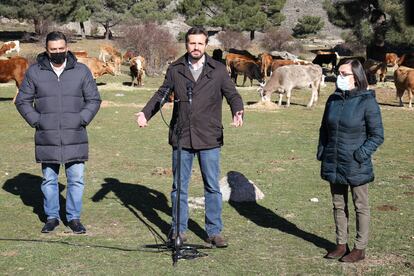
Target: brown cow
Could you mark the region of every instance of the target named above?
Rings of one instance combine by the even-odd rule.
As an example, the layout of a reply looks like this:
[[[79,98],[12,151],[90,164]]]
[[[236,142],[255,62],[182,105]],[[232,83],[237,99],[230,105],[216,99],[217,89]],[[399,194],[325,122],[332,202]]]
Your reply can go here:
[[[122,56],[120,52],[114,47],[113,46],[108,44],[105,44],[100,46],[100,50],[99,59],[105,62],[107,61],[105,56],[109,56],[109,61],[113,62],[115,66],[115,71],[117,74],[121,74],[121,70]]]
[[[75,58],[88,57],[88,55],[87,51],[83,50],[78,50],[80,51],[70,51],[77,57]]]
[[[95,79],[105,74],[108,74],[115,75],[115,68],[113,63],[109,62],[103,62],[98,59],[94,57],[87,57],[85,58],[78,58],[78,62],[85,64],[90,70],[92,73],[94,79]]]
[[[374,84],[377,82],[378,77],[380,81],[385,82],[385,78],[387,71],[387,66],[385,62],[382,62],[371,59],[368,59],[363,65],[368,81],[369,84]]]
[[[271,65],[271,71],[273,72],[278,68],[282,66],[295,64],[299,64],[298,62],[291,60],[273,60],[272,64]]]
[[[136,56],[138,57],[133,57],[130,61],[130,70],[132,79],[131,86],[135,86],[134,85],[136,79],[137,86],[142,86],[144,85],[143,80],[145,76],[145,58],[141,56]]]
[[[128,62],[129,63],[132,58],[139,56],[138,51],[134,50],[135,49],[131,49],[127,50],[123,56],[123,60],[124,62]]]
[[[6,83],[10,81],[11,80],[15,80],[16,85],[18,89],[20,86],[24,78],[25,73],[29,66],[28,60],[24,58],[19,56],[16,56],[6,60],[0,60],[0,83]],[[18,92],[18,91],[17,89],[16,95],[13,100],[13,102],[14,102]]]
[[[13,41],[5,42],[0,49],[0,56],[4,54],[7,54],[13,51],[16,51],[18,55],[20,51],[20,42],[17,40]]]
[[[394,67],[398,65],[398,62],[399,58],[397,54],[395,53],[386,53],[385,60],[386,65],[389,67]]]
[[[412,108],[412,101],[414,90],[414,69],[409,67],[401,66],[394,72],[394,78],[396,89],[396,95],[399,99],[399,106],[403,106],[402,98],[405,91],[407,91],[409,99],[409,108]]]
[[[254,62],[259,65],[256,59],[253,58],[249,56],[245,56],[240,54],[232,53],[228,53],[225,58],[227,71],[231,74],[231,66],[234,61],[245,60],[249,60]]]
[[[268,76],[270,76],[272,71],[271,68],[273,60],[273,58],[270,54],[266,53],[263,53],[259,55],[259,58],[261,62],[261,73],[263,76],[265,80],[266,80]]]
[[[234,81],[234,82],[237,86],[237,78],[238,74],[243,74],[244,76],[243,82],[242,86],[244,86],[247,78],[249,78],[252,86],[253,79],[255,79],[262,83],[264,82],[261,74],[259,65],[255,62],[251,60],[237,59],[230,64],[231,73],[231,77]]]

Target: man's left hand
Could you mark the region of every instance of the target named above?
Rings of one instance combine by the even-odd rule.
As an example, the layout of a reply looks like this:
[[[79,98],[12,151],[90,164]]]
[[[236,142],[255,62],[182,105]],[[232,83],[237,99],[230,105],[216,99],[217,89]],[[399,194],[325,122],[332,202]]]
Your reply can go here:
[[[233,121],[232,125],[236,126],[234,127],[239,127],[240,125],[240,128],[243,124],[243,112],[244,112],[242,109],[241,111],[237,111],[233,117]]]

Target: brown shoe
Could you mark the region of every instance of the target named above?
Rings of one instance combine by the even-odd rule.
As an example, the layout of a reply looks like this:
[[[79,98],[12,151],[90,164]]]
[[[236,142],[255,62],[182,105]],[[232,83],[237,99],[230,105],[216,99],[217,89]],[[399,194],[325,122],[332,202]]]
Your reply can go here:
[[[350,252],[349,248],[347,244],[338,244],[335,249],[324,256],[324,258],[331,259],[335,259],[343,257],[346,254]]]
[[[218,248],[224,248],[228,247],[228,243],[225,241],[224,237],[219,234],[218,235],[212,236],[207,239],[207,242],[212,244],[214,246]]]
[[[187,241],[187,238],[185,233],[180,233],[179,235],[183,243]],[[171,237],[167,238],[171,241],[175,240],[177,236],[175,233],[172,235],[169,236]]]
[[[344,262],[352,263],[360,261],[364,259],[365,257],[365,250],[363,249],[358,249],[354,248],[351,252],[340,259],[339,261]]]

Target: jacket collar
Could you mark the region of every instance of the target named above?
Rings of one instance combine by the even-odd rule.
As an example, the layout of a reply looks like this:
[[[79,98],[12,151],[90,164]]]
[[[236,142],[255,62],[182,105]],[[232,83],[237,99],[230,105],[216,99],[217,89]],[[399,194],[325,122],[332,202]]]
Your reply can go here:
[[[186,53],[186,54],[179,58],[178,60],[171,64],[171,66],[176,67],[179,73],[192,82],[198,84],[198,83],[202,83],[204,82],[206,77],[209,79],[213,78],[212,77],[212,72],[215,68],[216,66],[214,63],[214,61],[209,55],[205,54],[205,59],[203,71],[197,81],[197,83],[194,79],[190,71],[188,63],[188,53]]]
[[[372,95],[375,99],[375,91],[370,89],[366,90],[358,90],[357,88],[353,88],[355,89],[343,91],[339,89],[336,89],[335,94],[345,99],[357,97],[367,95]]]
[[[53,69],[50,64],[50,60],[48,55],[47,52],[43,52],[37,56],[37,62],[42,70],[49,70],[53,71]],[[74,69],[72,68],[74,68],[77,61],[76,57],[69,51],[67,53],[66,66],[64,70]]]

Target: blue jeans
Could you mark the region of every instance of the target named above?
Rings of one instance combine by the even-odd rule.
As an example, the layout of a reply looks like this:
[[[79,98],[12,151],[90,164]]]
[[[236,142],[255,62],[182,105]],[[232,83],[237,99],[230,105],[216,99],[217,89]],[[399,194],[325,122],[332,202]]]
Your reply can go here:
[[[188,189],[191,176],[193,160],[194,156],[197,155],[204,185],[205,207],[205,229],[209,237],[219,234],[223,228],[221,216],[222,210],[222,196],[219,185],[220,167],[220,147],[212,149],[204,150],[198,150],[182,149],[181,156],[181,182],[180,205],[180,213],[179,232],[185,232],[188,228]],[[177,149],[174,147],[173,152],[172,164],[174,176],[173,187],[171,194],[171,198],[173,207],[172,222],[172,227],[175,234],[176,230],[176,207],[177,185]]]
[[[84,162],[73,162],[65,164],[65,169],[67,180],[66,212],[66,217],[68,221],[75,219],[80,219],[80,216],[82,208],[82,198],[84,187],[84,182],[83,178],[84,170]],[[47,219],[60,218],[59,213],[60,208],[59,199],[59,192],[58,179],[60,164],[42,163],[43,181],[41,187],[44,197],[44,210],[47,216]]]

